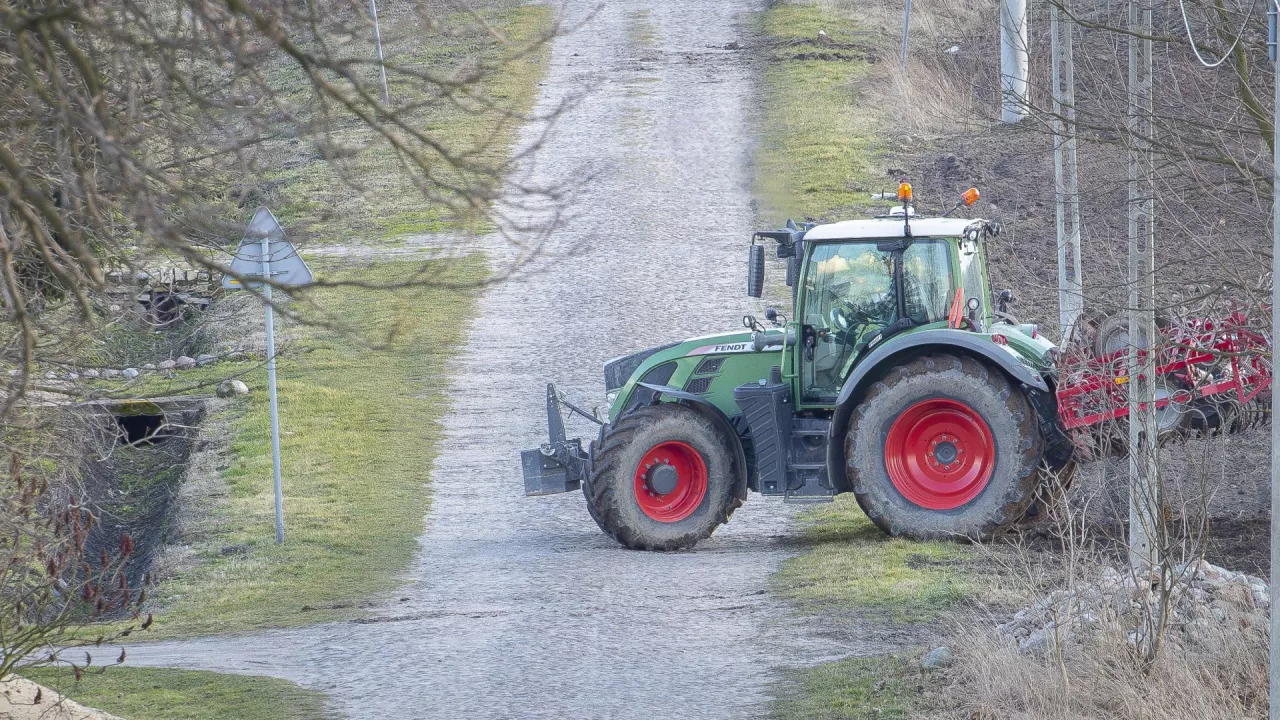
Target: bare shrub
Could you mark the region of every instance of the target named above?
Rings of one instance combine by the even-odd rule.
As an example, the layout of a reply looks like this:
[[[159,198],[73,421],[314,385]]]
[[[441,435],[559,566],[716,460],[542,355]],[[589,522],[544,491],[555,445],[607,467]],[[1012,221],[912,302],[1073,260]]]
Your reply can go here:
[[[96,648],[152,626],[151,616],[140,616],[150,578],[144,579],[140,588],[127,579],[135,544],[130,536],[121,536],[113,549],[101,548],[95,557],[88,541],[99,519],[63,486],[53,485],[39,463],[27,464],[15,453],[10,459],[7,478],[0,483],[0,679],[22,668],[62,663],[69,665],[78,680],[85,671],[125,662],[125,650],[103,652],[95,661]],[[106,629],[85,637],[76,634],[90,623],[120,617],[132,622],[116,629]]]

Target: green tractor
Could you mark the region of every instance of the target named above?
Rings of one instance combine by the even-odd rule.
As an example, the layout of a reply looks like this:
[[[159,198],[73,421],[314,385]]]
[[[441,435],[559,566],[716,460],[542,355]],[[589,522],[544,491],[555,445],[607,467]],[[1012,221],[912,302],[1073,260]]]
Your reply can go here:
[[[984,239],[999,232],[999,224],[976,219],[915,217],[909,184],[901,186],[898,206],[882,217],[756,232],[749,251],[748,295],[762,297],[766,243],[776,243],[776,256],[785,259],[794,308],[789,317],[769,307],[763,323],[748,315],[741,331],[692,339],[616,358],[603,367],[609,407],[607,422],[561,398],[552,384],[548,386],[549,443],[521,454],[528,496],[583,490],[590,515],[605,532],[630,549],[663,550],[686,548],[711,535],[753,491],[801,502],[825,501],[851,491],[868,517],[887,534],[917,538],[988,538],[1027,518],[1040,488],[1070,474],[1074,446],[1060,426],[1054,392],[1056,348],[1031,325],[1019,324],[1008,313],[1009,291],[998,294],[994,308],[985,265]],[[566,408],[602,424],[598,436],[585,451],[580,440],[566,438],[562,413]],[[953,211],[978,199],[971,189]]]

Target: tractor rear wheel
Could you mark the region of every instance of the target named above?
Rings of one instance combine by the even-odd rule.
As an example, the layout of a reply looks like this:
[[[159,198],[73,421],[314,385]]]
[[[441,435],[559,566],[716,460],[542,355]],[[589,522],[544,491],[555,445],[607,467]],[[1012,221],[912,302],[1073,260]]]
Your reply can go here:
[[[734,493],[735,468],[730,442],[713,422],[692,408],[674,402],[639,407],[602,428],[599,439],[591,446],[588,478],[583,488],[590,514],[603,531],[628,548],[650,550],[673,550],[691,547],[724,523],[739,504]]]
[[[1019,521],[1033,500],[1041,479],[1039,471],[1044,444],[1035,413],[1027,398],[1001,373],[972,358],[931,354],[895,368],[873,384],[853,414],[846,439],[847,477],[862,509],[877,526],[890,535],[926,539],[958,538],[987,539]]]

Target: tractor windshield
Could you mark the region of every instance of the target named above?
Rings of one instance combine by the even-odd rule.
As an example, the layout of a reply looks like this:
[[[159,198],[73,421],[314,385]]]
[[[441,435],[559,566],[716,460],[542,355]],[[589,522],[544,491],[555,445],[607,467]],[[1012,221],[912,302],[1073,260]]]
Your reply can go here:
[[[804,374],[805,397],[809,400],[835,398],[843,381],[844,367],[879,331],[897,320],[901,310],[917,324],[925,324],[946,318],[953,288],[948,244],[944,241],[918,240],[902,252],[903,301],[900,307],[894,286],[896,251],[878,249],[876,241],[857,241],[821,245],[815,248],[809,262],[805,288],[804,322],[814,339],[812,356]]]

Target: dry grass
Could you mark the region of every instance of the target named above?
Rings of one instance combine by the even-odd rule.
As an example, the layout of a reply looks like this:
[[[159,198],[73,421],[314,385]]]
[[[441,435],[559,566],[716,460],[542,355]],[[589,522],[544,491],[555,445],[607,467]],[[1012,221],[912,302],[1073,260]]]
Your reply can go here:
[[[1209,652],[1163,653],[1148,674],[1141,673],[1121,632],[1100,633],[1091,644],[1070,644],[1060,654],[1029,655],[1020,653],[1011,642],[991,632],[971,629],[963,631],[954,647],[956,654],[956,682],[946,702],[959,718],[980,718],[984,720],[1093,720],[1101,717],[1122,720],[1235,720],[1266,717],[1268,670],[1265,630],[1231,623]]]

